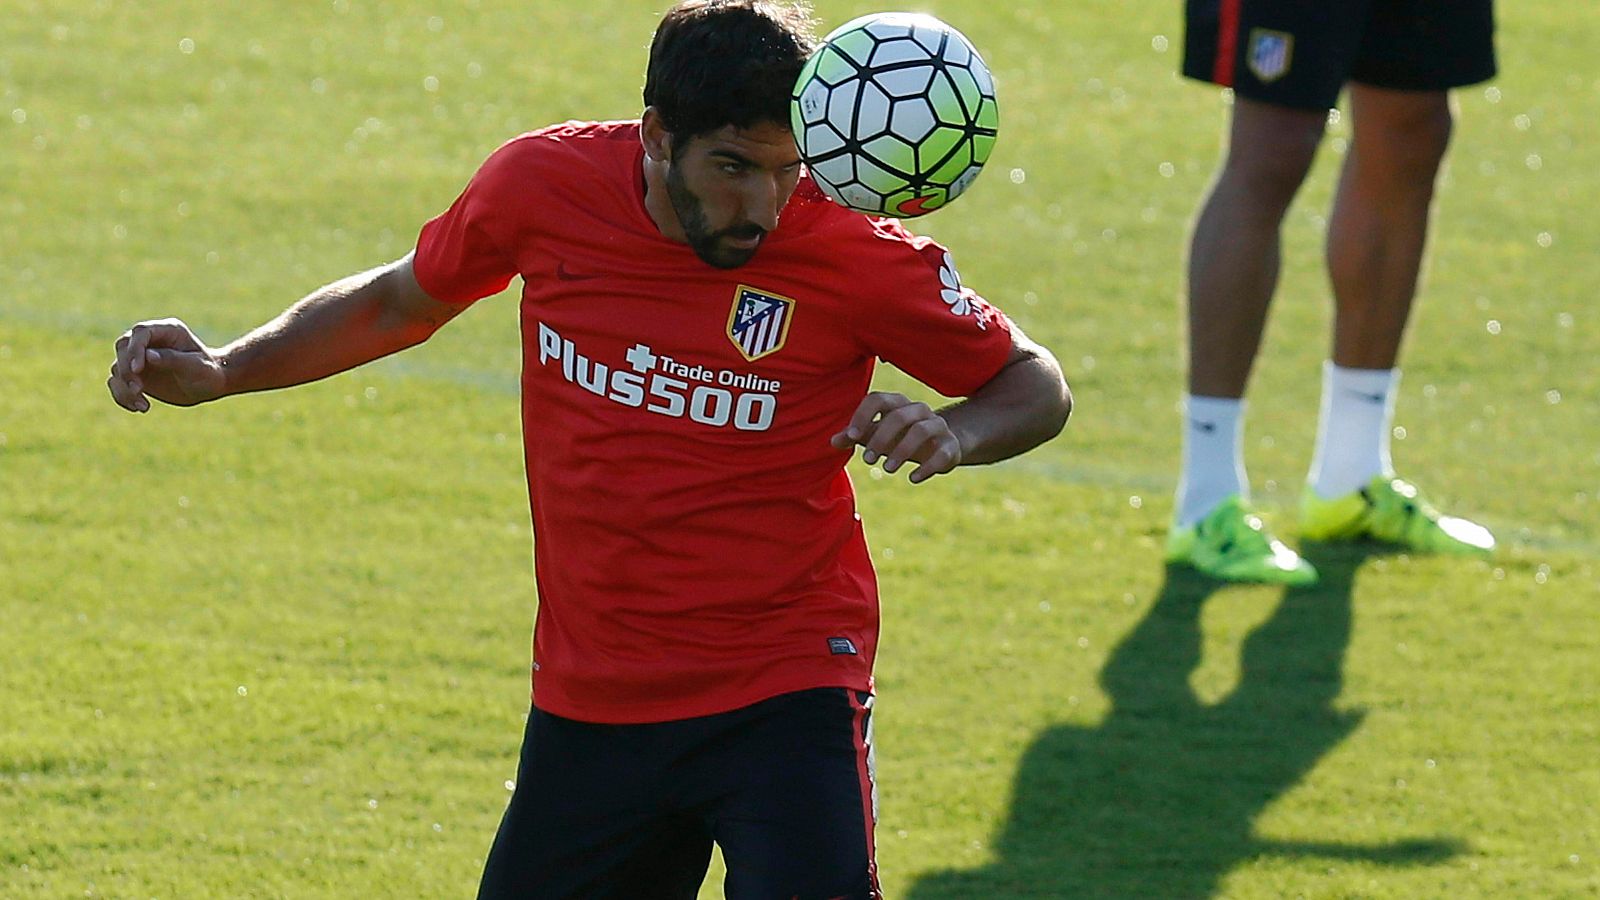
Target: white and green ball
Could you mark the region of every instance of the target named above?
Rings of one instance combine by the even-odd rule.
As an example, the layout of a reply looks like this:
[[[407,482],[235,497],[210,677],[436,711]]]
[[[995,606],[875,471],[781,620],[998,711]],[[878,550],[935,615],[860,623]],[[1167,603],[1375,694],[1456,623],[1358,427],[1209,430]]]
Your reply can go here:
[[[999,123],[994,83],[988,67],[971,43],[960,33],[933,16],[909,13],[880,13],[857,18],[830,33],[804,67],[792,92],[791,123],[801,156],[818,186],[837,203],[869,214],[911,218],[944,207],[970,187],[993,150]]]

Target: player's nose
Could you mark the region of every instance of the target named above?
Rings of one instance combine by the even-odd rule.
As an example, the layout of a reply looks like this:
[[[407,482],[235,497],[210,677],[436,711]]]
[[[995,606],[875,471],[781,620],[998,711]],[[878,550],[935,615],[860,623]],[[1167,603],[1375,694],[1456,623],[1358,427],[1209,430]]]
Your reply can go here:
[[[756,178],[746,194],[744,200],[744,219],[767,232],[773,231],[777,226],[780,212],[787,198],[787,194],[777,178]]]

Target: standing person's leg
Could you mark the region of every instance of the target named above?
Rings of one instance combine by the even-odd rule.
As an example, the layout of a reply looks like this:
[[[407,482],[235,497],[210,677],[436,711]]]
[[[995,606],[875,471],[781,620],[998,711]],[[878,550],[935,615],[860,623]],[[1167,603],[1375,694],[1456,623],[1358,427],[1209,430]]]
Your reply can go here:
[[[1326,113],[1319,110],[1301,110],[1237,97],[1234,105],[1225,157],[1193,228],[1188,262],[1189,392],[1199,396],[1242,398],[1278,280],[1281,254],[1280,229],[1285,213],[1309,171],[1324,130]]]
[[[1447,92],[1394,90],[1352,83],[1348,90],[1354,133],[1337,188],[1325,246],[1336,305],[1333,363],[1346,368],[1381,369],[1394,367],[1421,270],[1435,183],[1452,134],[1453,120]]]
[[[1192,397],[1241,400],[1259,347],[1279,273],[1281,254],[1280,226],[1288,207],[1308,173],[1323,132],[1326,114],[1240,99],[1235,101],[1226,156],[1193,227],[1188,264],[1189,392]],[[1230,446],[1220,467],[1211,456],[1187,460],[1178,523],[1191,525],[1230,494],[1247,494],[1247,485],[1229,478],[1243,466]],[[1215,436],[1224,429],[1205,430],[1203,420],[1190,423],[1190,433]]]
[[[1491,0],[1396,0],[1375,7],[1352,73],[1351,100],[1354,136],[1339,182],[1327,240],[1328,266],[1337,306],[1332,357],[1326,366],[1317,446],[1304,497],[1303,536],[1318,540],[1372,537],[1420,550],[1481,553],[1494,547],[1492,534],[1473,522],[1441,515],[1420,498],[1414,486],[1394,478],[1389,446],[1400,349],[1423,263],[1435,182],[1454,126],[1447,89],[1491,78],[1495,70]]]
[[[1421,500],[1413,486],[1395,480],[1390,455],[1390,434],[1398,375],[1397,360],[1421,272],[1436,177],[1449,142],[1453,119],[1445,91],[1408,91],[1353,84],[1351,94],[1354,136],[1339,182],[1327,240],[1328,265],[1336,306],[1332,360],[1326,365],[1318,438],[1306,492],[1304,534],[1313,539],[1376,537],[1420,550],[1474,552],[1491,549],[1495,541],[1486,529],[1465,520],[1440,515]]]
[[[1242,452],[1243,398],[1277,284],[1281,256],[1280,229],[1286,211],[1310,168],[1326,124],[1326,111],[1334,105],[1357,56],[1371,0],[1270,0],[1186,0],[1183,75],[1233,89],[1234,99],[1228,149],[1218,175],[1196,218],[1188,261],[1189,370],[1182,468],[1166,555],[1169,562],[1184,563],[1221,580],[1306,584],[1317,578],[1311,566],[1270,535],[1249,506]]]
[[[1398,354],[1421,270],[1436,177],[1450,138],[1452,121],[1448,98],[1443,91],[1401,91],[1352,84],[1349,92],[1354,132],[1337,188],[1326,240],[1327,263],[1336,306],[1331,360],[1326,367],[1319,436],[1309,481],[1324,499],[1357,492],[1378,475],[1390,475],[1389,438]]]
[[[1309,565],[1263,531],[1259,520],[1242,506],[1249,493],[1242,457],[1243,394],[1258,350],[1280,269],[1282,219],[1312,165],[1325,125],[1326,113],[1236,98],[1226,157],[1194,225],[1188,265],[1189,373],[1183,460],[1168,559],[1188,562],[1219,578],[1303,583],[1316,578]],[[1212,548],[1196,540],[1202,521],[1218,531]]]

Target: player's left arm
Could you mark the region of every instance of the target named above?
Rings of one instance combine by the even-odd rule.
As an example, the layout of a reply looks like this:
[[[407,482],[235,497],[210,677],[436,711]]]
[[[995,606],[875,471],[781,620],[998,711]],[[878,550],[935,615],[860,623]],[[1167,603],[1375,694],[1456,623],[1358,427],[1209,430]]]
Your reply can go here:
[[[1071,413],[1072,396],[1056,358],[1044,347],[1030,340],[1013,324],[1011,353],[999,371],[968,397],[938,410],[894,392],[872,392],[859,404],[849,424],[830,439],[837,449],[863,448],[863,460],[870,465],[882,460],[884,471],[892,473],[908,462],[918,463],[908,479],[916,484],[960,466],[993,463],[1026,452],[1059,434]]]

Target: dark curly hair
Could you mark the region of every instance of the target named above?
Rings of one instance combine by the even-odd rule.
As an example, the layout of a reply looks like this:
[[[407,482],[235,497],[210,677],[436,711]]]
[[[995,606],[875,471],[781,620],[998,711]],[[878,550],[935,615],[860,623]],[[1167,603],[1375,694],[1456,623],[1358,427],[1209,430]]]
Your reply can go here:
[[[816,44],[809,7],[803,3],[773,2],[766,0],[682,0],[665,14],[652,40],[643,95],[644,104],[660,114],[675,148],[692,138],[729,125],[744,128],[769,121],[788,128],[790,96],[795,81]]]

